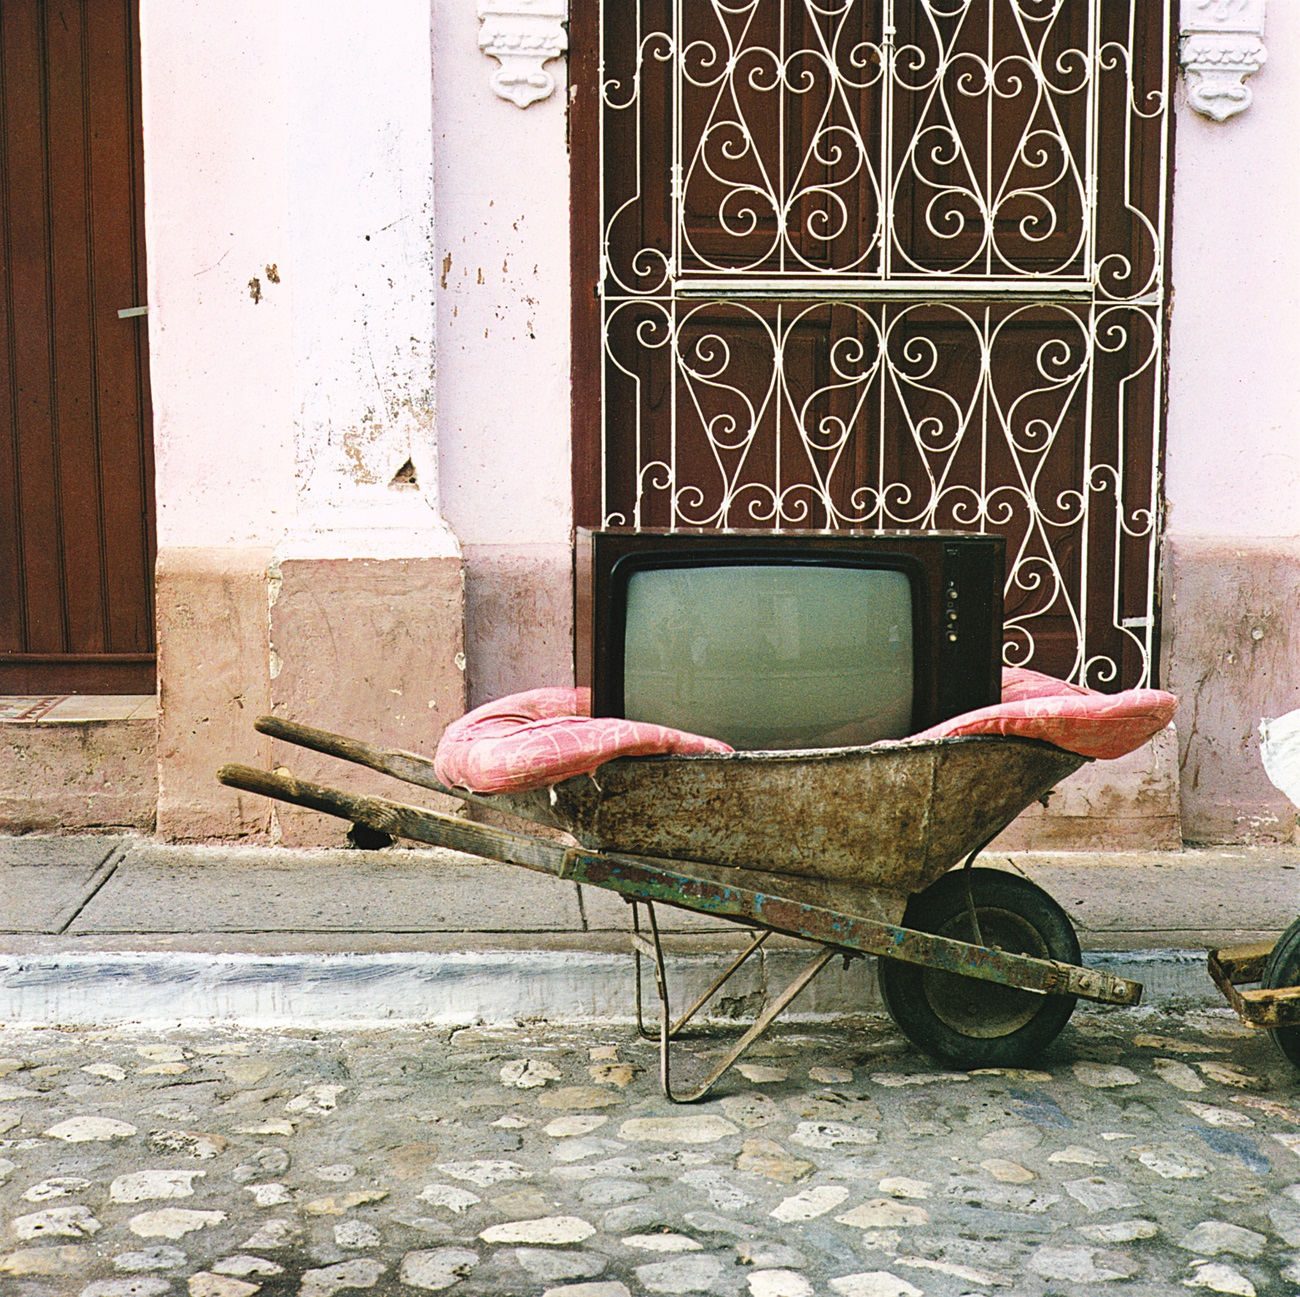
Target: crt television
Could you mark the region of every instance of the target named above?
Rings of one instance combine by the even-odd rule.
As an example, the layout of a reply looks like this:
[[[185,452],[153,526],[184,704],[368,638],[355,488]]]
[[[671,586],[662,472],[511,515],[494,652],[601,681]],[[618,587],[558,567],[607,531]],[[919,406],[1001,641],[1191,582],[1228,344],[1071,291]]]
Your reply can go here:
[[[906,736],[962,712],[1000,700],[1004,539],[999,536],[949,532],[693,532],[625,529],[578,530],[575,557],[575,672],[578,683],[592,688],[592,715],[648,721],[720,739],[743,751],[851,746]]]

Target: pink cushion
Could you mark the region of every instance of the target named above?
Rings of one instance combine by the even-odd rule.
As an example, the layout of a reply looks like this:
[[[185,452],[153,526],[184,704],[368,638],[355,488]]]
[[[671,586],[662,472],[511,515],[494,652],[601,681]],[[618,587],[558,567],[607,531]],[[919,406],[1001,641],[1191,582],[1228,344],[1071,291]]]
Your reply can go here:
[[[590,772],[609,759],[633,755],[725,753],[734,750],[724,742],[652,724],[611,718],[590,718],[590,690],[551,686],[511,695],[480,707],[449,726],[438,746],[434,769],[445,784],[483,793],[514,791],[547,786],[574,775]],[[1160,690],[1138,689],[1107,695],[1023,668],[1004,668],[1001,704],[959,715],[911,737],[926,739],[992,734],[1040,739],[1085,756],[1107,759],[1130,753],[1168,724],[1178,706],[1175,697]]]
[[[477,708],[447,727],[434,757],[437,776],[446,785],[483,793],[507,792],[547,786],[578,774],[587,773],[614,757],[671,753],[685,755],[732,752],[733,748],[722,742],[652,724],[612,718],[590,718],[590,690],[551,686],[511,695]]]
[[[1131,689],[1111,696],[1057,681],[1062,690],[1047,692],[1050,677],[1039,677],[1038,681],[1013,680],[1009,689],[1004,675],[1003,703],[955,716],[912,737],[926,739],[992,734],[1040,739],[1089,758],[1112,759],[1134,751],[1169,723],[1179,703],[1173,695],[1156,689]]]
[[[1002,703],[1020,702],[1036,698],[1065,695],[1075,695],[1082,696],[1097,695],[1097,691],[1071,684],[1063,680],[1024,667],[1004,667],[1002,673],[1001,698]]]

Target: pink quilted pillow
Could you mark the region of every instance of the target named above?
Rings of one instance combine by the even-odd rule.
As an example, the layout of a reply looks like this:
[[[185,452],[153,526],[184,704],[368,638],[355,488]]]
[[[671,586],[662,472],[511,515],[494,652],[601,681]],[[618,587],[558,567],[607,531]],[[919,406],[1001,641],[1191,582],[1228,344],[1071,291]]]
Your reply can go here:
[[[1002,703],[1020,702],[1036,698],[1065,695],[1089,696],[1097,694],[1097,691],[1075,685],[1054,677],[1022,667],[1004,667],[1002,673],[1001,698]]]
[[[447,727],[435,754],[435,771],[444,784],[486,794],[544,787],[578,774],[590,772],[614,757],[671,753],[683,755],[732,752],[732,748],[723,742],[652,724],[612,718],[590,718],[590,689],[553,687],[520,692],[481,706]]]
[[[1115,759],[1136,749],[1169,723],[1178,705],[1176,697],[1161,690],[1134,689],[1108,695],[1067,686],[1068,692],[1036,693],[956,716],[912,737],[926,739],[991,734],[1041,739],[1086,757]]]

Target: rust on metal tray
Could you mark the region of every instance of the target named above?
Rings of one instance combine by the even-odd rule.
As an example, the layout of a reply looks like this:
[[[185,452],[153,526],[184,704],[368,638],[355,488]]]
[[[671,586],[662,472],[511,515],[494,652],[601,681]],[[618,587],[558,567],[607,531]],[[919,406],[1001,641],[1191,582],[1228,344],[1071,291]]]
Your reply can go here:
[[[566,829],[585,847],[667,859],[698,861],[867,886],[900,897],[922,890],[976,848],[993,838],[1026,807],[1084,764],[1088,759],[1039,741],[1000,737],[965,738],[813,751],[619,759],[548,789],[479,798],[513,814]]]

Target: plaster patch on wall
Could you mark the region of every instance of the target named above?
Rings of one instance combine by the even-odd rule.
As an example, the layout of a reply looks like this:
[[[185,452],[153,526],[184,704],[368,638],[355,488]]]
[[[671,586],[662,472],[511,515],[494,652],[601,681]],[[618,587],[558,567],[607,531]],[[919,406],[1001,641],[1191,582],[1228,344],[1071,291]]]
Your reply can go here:
[[[1195,111],[1220,122],[1246,110],[1252,102],[1252,91],[1244,80],[1260,70],[1268,57],[1263,41],[1266,0],[1182,0],[1180,23],[1180,61],[1184,69],[1189,104]]]
[[[366,451],[374,446],[382,437],[385,431],[383,424],[377,422],[374,407],[368,407],[363,411],[359,425],[343,430],[340,439],[340,445],[350,469],[351,480],[359,485],[375,485],[379,480],[377,474],[367,462]]]
[[[562,56],[568,45],[565,23],[567,16],[567,0],[478,0],[477,12],[481,25],[478,43],[485,54],[497,60],[500,66],[491,76],[491,85],[496,94],[522,108],[552,96],[556,83],[555,77],[544,65]]]
[[[355,421],[341,428],[329,422],[322,442],[303,437],[299,447],[298,477],[301,491],[328,497],[351,486],[368,488],[402,485],[421,492],[426,481],[436,481],[432,463],[434,439],[434,394],[430,387],[420,385],[420,359],[418,353],[409,361],[400,354],[393,357],[387,373],[380,374],[367,340],[365,348],[359,348],[352,358],[356,389],[370,388],[370,398]],[[427,345],[412,338],[411,352],[427,351]],[[399,483],[392,481],[408,462],[411,470]]]

